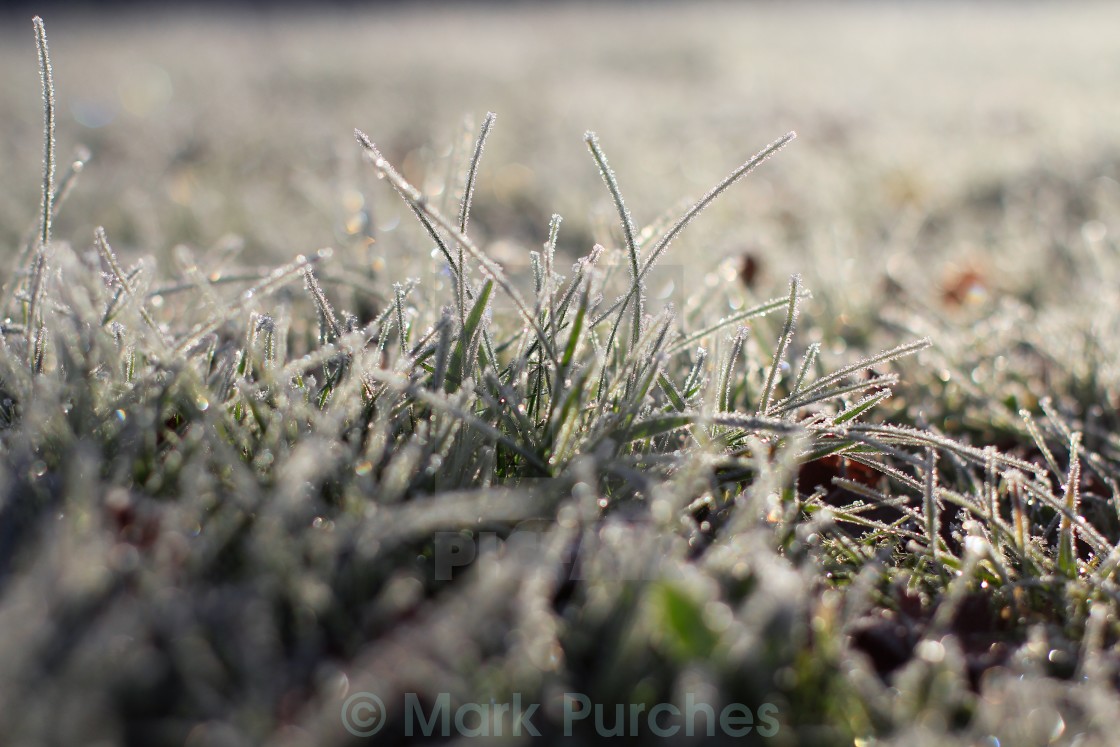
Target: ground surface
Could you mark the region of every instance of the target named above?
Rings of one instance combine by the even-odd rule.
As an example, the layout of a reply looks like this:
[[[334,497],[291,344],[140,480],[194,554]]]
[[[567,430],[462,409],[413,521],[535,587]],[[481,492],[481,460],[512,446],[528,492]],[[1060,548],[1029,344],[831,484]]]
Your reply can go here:
[[[559,724],[558,692],[586,692],[606,703],[653,702],[702,691],[714,702],[776,702],[782,727],[770,743],[842,743],[856,737],[919,743],[1105,743],[1116,720],[1117,593],[1111,581],[1118,535],[1120,237],[1120,11],[1113,4],[638,4],[597,6],[397,9],[367,14],[46,16],[58,102],[59,173],[80,143],[93,154],[53,229],[80,256],[103,225],[124,267],[154,257],[137,276],[162,333],[132,309],[103,351],[64,320],[86,313],[65,287],[82,261],[61,248],[44,309],[59,349],[46,354],[40,390],[29,379],[21,298],[8,307],[0,548],[1,720],[28,741],[93,735],[110,743],[323,743],[345,739],[337,714],[349,692],[452,694],[459,702],[526,692]],[[420,281],[400,313],[415,345],[456,296],[443,256],[352,138],[358,126],[435,206],[454,216],[464,160],[486,111],[499,114],[480,165],[469,234],[532,297],[529,251],[541,251],[553,212],[561,215],[556,274],[602,243],[605,265],[626,273],[625,233],[583,136],[596,131],[638,228],[675,217],[740,162],[790,129],[799,138],[705,211],[668,249],[647,289],[651,330],[669,301],[682,312],[680,336],[786,292],[793,272],[810,291],[775,392],[785,397],[811,342],[821,342],[820,374],[927,335],[933,346],[873,371],[901,378],[868,421],[924,428],[958,445],[878,432],[880,451],[820,456],[851,434],[810,430],[813,447],[795,455],[776,426],[689,425],[711,437],[691,441],[650,414],[712,410],[712,395],[677,407],[669,386],[605,396],[577,374],[597,369],[610,325],[601,324],[562,372],[588,389],[574,398],[585,420],[543,417],[515,306],[497,291],[480,329],[492,329],[508,397],[529,404],[519,419],[449,382],[442,405],[400,388],[384,422],[375,413],[389,390],[331,370],[313,414],[303,378],[266,406],[297,428],[274,442],[245,387],[283,390],[250,364],[266,307],[230,306],[261,272],[332,246],[315,270],[334,305],[373,332],[401,376],[442,378],[438,365],[394,356],[393,282]],[[0,245],[15,258],[38,217],[43,115],[30,19],[0,28]],[[432,576],[433,533],[483,526],[505,534],[525,516],[556,520],[527,570],[508,558],[447,585]],[[648,559],[668,536],[674,574],[623,584],[598,554],[578,584],[556,570],[576,539]],[[782,329],[784,307],[751,323],[741,381],[716,411],[754,411]],[[293,359],[346,336],[311,329],[334,312],[297,291],[275,313]],[[142,362],[106,393],[75,375],[70,349]],[[867,494],[912,496],[910,517],[870,512],[872,531],[826,513]],[[698,342],[719,362],[733,346],[734,325],[675,350],[662,371],[683,393]],[[231,308],[206,357],[183,341],[178,369],[153,337],[186,340],[219,305]],[[803,425],[814,412],[835,419],[871,390],[781,415]],[[628,383],[660,349],[656,342],[606,366]],[[618,514],[641,527],[635,539],[595,527]],[[477,419],[444,435],[430,408]],[[1045,470],[1047,491],[1023,488],[1031,464]],[[355,422],[384,428],[375,454]],[[581,509],[581,489],[601,496],[596,518]],[[69,702],[92,685],[104,694],[86,707]],[[109,276],[93,300],[126,287]],[[338,410],[336,386],[362,406]],[[1068,529],[1058,502],[1086,521]],[[938,454],[940,488],[923,461]],[[907,469],[904,479],[859,459]],[[930,530],[931,494],[944,526]],[[1060,557],[1064,535],[1080,560]],[[572,320],[553,339],[562,352]]]

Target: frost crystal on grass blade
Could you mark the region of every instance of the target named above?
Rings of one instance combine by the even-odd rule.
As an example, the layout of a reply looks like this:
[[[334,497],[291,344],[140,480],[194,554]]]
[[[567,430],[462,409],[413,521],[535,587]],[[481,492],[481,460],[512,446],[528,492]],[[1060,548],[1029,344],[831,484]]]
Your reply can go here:
[[[37,16],[33,20],[38,51],[44,111],[44,150],[39,244],[33,261],[25,325],[25,340],[28,364],[36,371],[41,370],[42,356],[45,347],[44,330],[41,318],[41,310],[44,277],[47,270],[46,254],[51,240],[52,202],[54,194],[55,158],[55,107],[53,77],[44,24],[41,18]]]
[[[50,243],[51,232],[52,206],[54,194],[55,160],[55,105],[53,76],[44,23],[37,15],[33,20],[38,51],[44,110],[44,147],[41,207],[41,222],[40,243],[43,248]]]
[[[123,292],[135,306],[143,321],[153,332],[163,348],[168,346],[167,340],[158,324],[146,308],[143,300],[132,287],[131,280],[123,271],[107,239],[104,228],[98,227],[95,232],[95,244],[105,263]]]
[[[641,330],[641,322],[644,304],[644,288],[641,277],[639,248],[635,236],[636,231],[629,211],[624,202],[615,174],[611,169],[599,144],[597,136],[591,131],[585,134],[585,140],[595,160],[601,175],[609,190],[615,205],[623,231],[628,256],[630,261],[631,285],[627,300],[632,299],[634,303],[631,343],[632,348],[636,346]],[[619,311],[620,316],[625,310],[626,300]]]
[[[785,355],[791,341],[798,313],[798,306],[800,298],[800,276],[796,275],[791,278],[790,285],[790,292],[786,320],[763,391],[763,394],[758,407],[758,414],[769,414],[770,404],[774,389],[777,383],[779,372],[784,361]]]

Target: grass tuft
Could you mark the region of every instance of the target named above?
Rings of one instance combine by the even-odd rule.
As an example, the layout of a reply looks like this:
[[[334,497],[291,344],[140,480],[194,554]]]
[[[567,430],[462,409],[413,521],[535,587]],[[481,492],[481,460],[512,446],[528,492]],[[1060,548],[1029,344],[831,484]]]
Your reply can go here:
[[[55,185],[55,101],[44,24],[35,18],[46,136],[39,229],[5,284],[0,370],[0,735],[13,744],[345,744],[339,712],[352,694],[370,690],[390,705],[385,734],[404,739],[399,706],[407,692],[429,704],[448,691],[457,703],[546,702],[556,693],[582,692],[599,704],[646,704],[703,695],[713,706],[771,704],[780,744],[1045,744],[1060,738],[1106,744],[1116,715],[1120,600],[1120,455],[1112,387],[1097,344],[1101,322],[1061,335],[1009,303],[969,335],[913,298],[852,322],[858,295],[812,297],[797,273],[783,289],[734,285],[717,259],[701,286],[687,282],[681,303],[662,302],[648,274],[685,227],[719,196],[794,139],[792,132],[761,149],[679,216],[638,230],[596,136],[585,138],[620,219],[628,278],[589,235],[566,273],[557,214],[533,241],[487,241],[479,163],[496,115],[486,114],[460,185],[442,184],[444,196],[462,194],[454,219],[405,178],[358,129],[356,151],[391,188],[346,195],[350,212],[400,198],[420,227],[373,237],[371,230],[271,270],[229,265],[222,251],[175,250],[173,263],[140,257],[114,229],[119,254],[98,227],[89,253],[51,236],[51,222],[89,156],[82,152]],[[558,713],[541,708],[542,743],[565,743]],[[589,744],[597,737],[589,720],[572,736]],[[518,259],[533,275],[521,284]]]

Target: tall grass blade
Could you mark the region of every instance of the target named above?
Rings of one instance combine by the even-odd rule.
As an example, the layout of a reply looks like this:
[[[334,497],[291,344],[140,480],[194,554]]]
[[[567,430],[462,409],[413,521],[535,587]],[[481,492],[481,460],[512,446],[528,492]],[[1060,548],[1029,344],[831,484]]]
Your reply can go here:
[[[640,256],[636,236],[636,232],[631,215],[623,199],[615,174],[610,167],[600,146],[596,134],[588,131],[585,135],[585,140],[596,162],[602,178],[607,186],[615,205],[623,231],[631,272],[631,288],[626,298],[635,300],[631,337],[631,349],[636,346],[640,335],[644,301],[643,281],[640,275]],[[626,302],[624,302],[619,314],[624,313]],[[609,343],[607,353],[611,352]]]
[[[496,119],[496,114],[488,112],[485,117],[479,134],[475,143],[471,159],[469,163],[458,219],[458,227],[461,234],[466,235],[476,182],[478,169],[487,137]],[[456,284],[461,326],[465,325],[466,285],[465,276],[465,262],[463,245],[460,241],[457,250],[457,261]]]
[[[758,409],[760,415],[769,413],[771,400],[789,345],[792,339],[798,313],[798,304],[801,279],[799,275],[794,275],[790,281],[790,292],[786,319],[783,329],[764,388]]]
[[[46,253],[50,242],[53,210],[55,163],[55,105],[53,75],[43,20],[37,15],[33,19],[38,53],[44,111],[44,149],[39,244],[33,265],[25,323],[25,338],[28,365],[38,371],[36,361],[42,362],[40,354],[43,342],[37,338],[42,335],[41,307],[44,278],[46,271]]]
[[[639,275],[639,279],[643,279],[658,259],[676,237],[692,220],[725,191],[787,145],[796,138],[796,133],[791,131],[765,147],[733,171],[699,200],[674,223],[652,248]]]
[[[320,345],[342,338],[342,330],[338,319],[332,306],[326,296],[311,267],[307,265],[303,271],[306,288],[314,300],[319,317],[320,325]]]
[[[557,359],[549,338],[516,289],[510,282],[502,269],[479,249],[474,242],[455,227],[441,214],[432,207],[424,196],[413,186],[383,157],[369,138],[359,130],[355,130],[356,139],[369,155],[376,170],[387,178],[404,198],[460,243],[475,260],[479,262],[481,271],[491,279],[510,297],[519,313],[529,324],[537,336],[540,344],[552,360]]]
[[[726,357],[719,382],[718,397],[718,412],[727,412],[733,410],[734,375],[735,367],[741,354],[744,343],[748,333],[746,327],[741,327],[731,341],[731,345]]]
[[[55,99],[52,69],[44,23],[41,17],[35,16],[33,20],[38,51],[44,113],[44,149],[41,206],[40,246],[45,247],[50,243],[54,193],[55,159]]]

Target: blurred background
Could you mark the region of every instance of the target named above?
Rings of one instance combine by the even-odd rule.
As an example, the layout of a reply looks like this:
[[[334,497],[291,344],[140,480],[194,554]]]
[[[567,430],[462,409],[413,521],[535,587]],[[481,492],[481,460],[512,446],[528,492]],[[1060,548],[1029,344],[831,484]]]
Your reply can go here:
[[[248,261],[274,263],[323,246],[364,250],[375,236],[383,259],[425,243],[387,186],[376,184],[352,137],[353,127],[361,127],[406,174],[437,200],[454,197],[445,187],[488,109],[499,114],[480,173],[472,230],[502,262],[520,262],[544,241],[551,212],[564,215],[560,249],[574,257],[611,238],[615,216],[582,136],[597,131],[639,227],[679,209],[764,145],[792,128],[800,138],[691,226],[668,260],[711,267],[755,259],[752,283],[780,292],[789,271],[801,271],[818,291],[913,281],[915,293],[949,294],[955,281],[1030,296],[1052,257],[1022,250],[1023,235],[1044,248],[1051,237],[1108,231],[1091,206],[1116,198],[1120,110],[1120,7],[1113,3],[542,3],[246,3],[151,7],[142,3],[25,3],[5,8],[0,36],[0,170],[0,242],[12,247],[35,221],[41,152],[41,103],[30,14],[44,15],[54,61],[61,160],[84,144],[94,157],[56,227],[58,237],[86,243],[100,223],[123,251],[163,255],[179,242],[205,250],[236,235]]]

